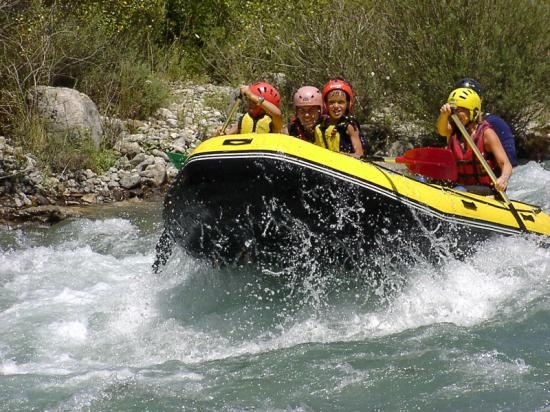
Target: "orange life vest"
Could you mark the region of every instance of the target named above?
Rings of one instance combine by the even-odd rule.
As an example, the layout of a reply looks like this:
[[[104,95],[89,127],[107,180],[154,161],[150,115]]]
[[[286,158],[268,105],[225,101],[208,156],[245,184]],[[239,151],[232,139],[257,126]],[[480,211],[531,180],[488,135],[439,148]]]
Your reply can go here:
[[[468,144],[463,147],[460,143],[460,137],[455,131],[449,140],[448,148],[453,152],[457,163],[458,175],[458,183],[465,185],[484,185],[488,186],[492,185],[492,181]],[[472,135],[472,139],[492,170],[497,174],[496,168],[493,155],[485,151],[484,142],[484,132],[491,126],[485,121],[479,124]]]

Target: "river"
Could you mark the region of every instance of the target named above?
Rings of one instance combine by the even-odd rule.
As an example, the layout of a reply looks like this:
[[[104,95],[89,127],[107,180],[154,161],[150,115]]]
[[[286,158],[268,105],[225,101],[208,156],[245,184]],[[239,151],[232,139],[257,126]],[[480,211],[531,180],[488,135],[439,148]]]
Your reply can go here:
[[[385,411],[389,410],[456,411],[550,411],[550,249],[539,246],[533,239],[521,237],[496,237],[481,244],[477,253],[461,261],[447,256],[437,266],[421,260],[406,269],[389,268],[386,274],[393,286],[370,288],[355,279],[334,282],[330,274],[317,271],[304,281],[288,283],[250,269],[215,269],[176,251],[161,274],[153,275],[154,246],[162,230],[161,203],[101,207],[92,217],[67,220],[52,227],[0,228],[0,411]],[[550,212],[550,166],[531,162],[515,168],[508,196],[535,204]],[[353,273],[352,277],[363,278],[365,273]]]

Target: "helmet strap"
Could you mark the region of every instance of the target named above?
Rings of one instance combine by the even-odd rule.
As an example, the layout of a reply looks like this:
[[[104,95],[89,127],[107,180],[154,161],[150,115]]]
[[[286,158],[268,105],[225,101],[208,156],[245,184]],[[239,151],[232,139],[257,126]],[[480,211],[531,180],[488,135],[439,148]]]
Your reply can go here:
[[[474,110],[474,119],[472,120],[477,121],[481,120],[480,119],[480,115],[481,115],[480,111],[476,108]]]

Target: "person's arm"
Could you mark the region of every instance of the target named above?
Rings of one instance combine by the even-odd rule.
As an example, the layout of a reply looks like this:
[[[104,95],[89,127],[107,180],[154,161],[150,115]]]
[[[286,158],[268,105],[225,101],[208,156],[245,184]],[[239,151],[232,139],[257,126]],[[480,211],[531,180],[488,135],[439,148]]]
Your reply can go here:
[[[280,109],[272,103],[264,99],[262,103],[261,101],[261,106],[267,114],[271,117],[272,121],[271,130],[274,133],[282,133],[283,123],[282,113]]]
[[[283,123],[282,115],[280,110],[273,105],[277,110],[279,114],[276,114],[270,113],[266,110],[267,113],[271,116],[272,120],[272,132],[275,133],[282,133]],[[264,102],[264,106],[265,104],[270,102]]]
[[[452,127],[450,122],[449,117],[451,113],[451,108],[449,104],[445,103],[440,109],[440,113],[436,123],[436,130],[439,135],[449,138],[452,133]]]
[[[509,179],[512,174],[512,166],[504,149],[496,133],[491,128],[487,128],[484,133],[483,137],[485,150],[493,154],[496,163],[499,167],[501,171],[501,175],[497,178],[495,186],[497,190],[503,191],[507,189]]]
[[[270,102],[264,99],[259,99],[260,96],[255,95],[251,90],[249,86],[245,85],[246,86],[241,86],[240,91],[241,95],[246,97],[250,101],[256,104],[261,106],[264,111],[272,118],[272,132],[276,133],[280,133],[282,129],[283,125],[282,112],[277,106]]]
[[[348,124],[347,128],[347,132],[350,138],[354,151],[354,152],[350,154],[352,156],[358,158],[362,157],[364,153],[359,134],[359,129],[351,124]]]

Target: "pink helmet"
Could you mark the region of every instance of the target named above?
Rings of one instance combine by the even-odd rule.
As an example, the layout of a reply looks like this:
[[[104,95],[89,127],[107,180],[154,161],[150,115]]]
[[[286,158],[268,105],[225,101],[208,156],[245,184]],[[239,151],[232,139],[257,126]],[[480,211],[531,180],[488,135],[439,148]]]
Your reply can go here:
[[[322,96],[320,90],[315,87],[311,86],[303,86],[296,91],[293,97],[293,102],[295,108],[303,106],[318,106],[322,109],[323,103]]]

